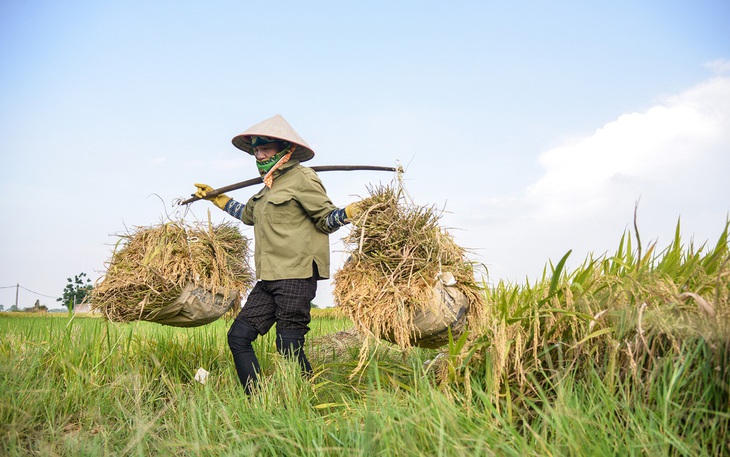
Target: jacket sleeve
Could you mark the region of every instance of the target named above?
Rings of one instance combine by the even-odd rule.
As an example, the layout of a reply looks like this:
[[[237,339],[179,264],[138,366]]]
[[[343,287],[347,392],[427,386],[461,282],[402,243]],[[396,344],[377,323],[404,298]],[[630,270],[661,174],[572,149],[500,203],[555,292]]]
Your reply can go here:
[[[328,217],[332,212],[338,210],[329,198],[323,185],[314,171],[308,170],[303,173],[305,173],[305,179],[302,180],[300,189],[297,195],[297,199],[308,216],[319,230],[327,234],[332,233],[338,229],[340,225],[332,224],[328,224]]]
[[[256,203],[260,198],[260,193],[258,193],[249,199],[245,205],[238,202],[236,202],[231,205],[234,212],[228,211],[227,212],[238,219],[239,219],[246,225],[250,226],[254,225],[253,213]],[[235,205],[240,205],[240,207],[236,207]]]

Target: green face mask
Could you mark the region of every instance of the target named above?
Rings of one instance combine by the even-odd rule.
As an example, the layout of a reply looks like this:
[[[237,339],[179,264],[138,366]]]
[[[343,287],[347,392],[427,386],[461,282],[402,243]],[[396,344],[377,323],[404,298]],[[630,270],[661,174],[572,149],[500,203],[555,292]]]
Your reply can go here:
[[[256,161],[256,165],[261,176],[266,175],[271,169],[289,150],[288,147],[269,158],[263,161]]]

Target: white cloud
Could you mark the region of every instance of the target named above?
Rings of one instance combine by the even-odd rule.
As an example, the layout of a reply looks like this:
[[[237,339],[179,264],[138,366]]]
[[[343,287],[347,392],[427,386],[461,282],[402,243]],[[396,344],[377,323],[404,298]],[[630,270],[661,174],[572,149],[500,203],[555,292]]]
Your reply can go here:
[[[717,59],[712,61],[711,61],[704,64],[705,67],[711,69],[715,74],[720,75],[726,74],[730,73],[730,60],[724,59]]]
[[[527,199],[539,203],[539,217],[548,219],[560,216],[582,217],[605,210],[607,204],[628,194],[635,195],[659,182],[676,181],[687,171],[706,161],[720,143],[727,145],[728,117],[730,113],[730,79],[715,79],[671,99],[666,105],[653,107],[643,113],[626,114],[600,128],[590,136],[578,139],[545,152],[539,159],[546,171],[541,179],[526,190]]]
[[[491,215],[489,222],[475,215],[468,224],[480,226],[472,231],[479,234],[487,263],[492,266],[492,277],[519,280],[527,276],[534,278],[548,259],[555,261],[571,248],[575,251],[572,257],[575,266],[591,251],[599,255],[616,248],[622,232],[632,224],[634,205],[639,201],[638,221],[642,241],[654,240],[666,234],[659,246],[665,247],[679,217],[687,237],[697,236],[697,241],[716,240],[730,209],[730,186],[727,176],[730,164],[730,78],[715,77],[640,113],[624,114],[586,137],[575,138],[545,152],[538,158],[545,172],[518,197],[510,197],[509,201],[497,200],[483,201],[479,213]],[[465,242],[474,245],[476,240]]]

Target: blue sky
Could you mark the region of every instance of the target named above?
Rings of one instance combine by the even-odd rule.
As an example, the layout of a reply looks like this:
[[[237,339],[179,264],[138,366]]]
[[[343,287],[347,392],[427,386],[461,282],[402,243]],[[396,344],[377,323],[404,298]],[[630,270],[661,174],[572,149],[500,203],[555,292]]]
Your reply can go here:
[[[93,280],[102,275],[116,236],[130,227],[154,225],[178,209],[170,203],[189,194],[195,181],[219,187],[256,176],[254,162],[231,145],[230,139],[250,126],[277,113],[284,116],[317,153],[310,165],[341,164],[406,165],[406,187],[416,203],[444,208],[443,225],[489,269],[489,281],[535,279],[549,260],[556,261],[570,249],[575,266],[591,251],[598,255],[616,248],[622,233],[632,225],[636,201],[642,240],[668,244],[680,216],[686,240],[714,242],[724,226],[730,206],[730,3],[721,1],[575,2],[406,1],[222,2],[54,2],[2,0],[0,8],[0,209],[4,222],[0,236],[0,287],[20,285],[41,295],[20,291],[20,307],[31,306],[36,299],[53,307],[69,276],[85,271]],[[342,206],[366,194],[368,184],[389,183],[391,177],[380,173],[347,172],[320,175],[333,201]],[[227,217],[205,202],[194,204],[186,218],[222,221]],[[334,267],[341,265],[341,231],[331,237]],[[0,289],[0,302],[6,309],[15,302],[15,288]],[[322,282],[317,302],[330,305],[329,284]],[[249,189],[230,194],[243,202],[255,190]]]

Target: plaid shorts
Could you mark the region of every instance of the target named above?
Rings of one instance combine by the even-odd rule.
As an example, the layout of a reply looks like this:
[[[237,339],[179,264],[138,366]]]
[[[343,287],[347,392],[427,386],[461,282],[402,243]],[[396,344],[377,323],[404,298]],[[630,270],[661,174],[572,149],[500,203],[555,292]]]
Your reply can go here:
[[[262,280],[257,282],[235,320],[242,320],[255,328],[262,335],[266,334],[275,322],[278,329],[299,330],[306,334],[309,330],[311,303],[316,294],[317,281],[316,276],[305,279],[288,279],[269,281]]]

